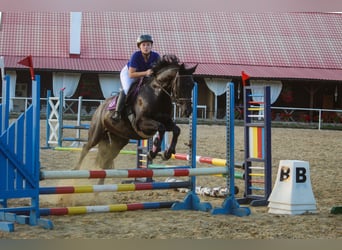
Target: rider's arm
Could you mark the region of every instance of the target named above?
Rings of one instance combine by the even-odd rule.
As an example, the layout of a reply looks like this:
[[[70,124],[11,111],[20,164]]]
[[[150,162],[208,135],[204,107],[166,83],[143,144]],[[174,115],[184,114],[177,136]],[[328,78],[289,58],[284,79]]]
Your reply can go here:
[[[138,78],[146,76],[150,76],[152,74],[152,70],[151,69],[145,70],[147,71],[138,72],[137,73],[136,68],[132,67],[129,67],[128,73],[129,71],[129,77],[132,78]]]

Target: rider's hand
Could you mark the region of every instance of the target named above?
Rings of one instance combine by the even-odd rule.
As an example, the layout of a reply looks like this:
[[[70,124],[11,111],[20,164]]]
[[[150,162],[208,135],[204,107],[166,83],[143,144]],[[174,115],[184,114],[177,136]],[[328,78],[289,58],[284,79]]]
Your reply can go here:
[[[146,72],[145,76],[147,77],[151,76],[153,72],[152,69],[148,69]]]

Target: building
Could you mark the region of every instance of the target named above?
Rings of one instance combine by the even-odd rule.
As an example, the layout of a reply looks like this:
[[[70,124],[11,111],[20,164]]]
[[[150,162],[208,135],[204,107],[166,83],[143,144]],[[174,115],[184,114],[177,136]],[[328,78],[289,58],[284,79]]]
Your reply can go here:
[[[31,54],[35,73],[41,75],[42,88],[41,95],[46,97],[46,91],[50,88],[55,96],[64,86],[66,96],[75,98],[81,95],[85,98],[102,99],[120,90],[119,73],[136,47],[136,38],[143,33],[151,34],[154,39],[154,49],[161,54],[172,53],[177,55],[182,62],[190,65],[199,64],[194,76],[199,86],[199,104],[207,107],[207,117],[221,118],[224,114],[225,98],[222,94],[227,82],[233,81],[236,88],[236,106],[242,103],[241,71],[246,72],[250,76],[251,84],[271,84],[274,105],[296,107],[342,109],[342,103],[342,14],[332,13],[239,13],[213,12],[204,13],[168,12],[6,12],[0,14],[0,56],[4,57],[5,71],[16,84],[11,87],[11,96],[30,96],[28,85],[31,81],[28,69],[17,62]]]

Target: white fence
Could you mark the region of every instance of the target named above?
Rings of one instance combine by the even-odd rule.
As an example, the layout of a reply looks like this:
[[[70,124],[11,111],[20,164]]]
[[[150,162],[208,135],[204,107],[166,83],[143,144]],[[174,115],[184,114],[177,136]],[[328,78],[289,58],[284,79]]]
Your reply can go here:
[[[339,125],[342,126],[342,110],[324,109],[313,109],[303,108],[281,107],[271,107],[272,113],[276,115],[272,119],[273,121],[294,122],[300,123],[307,124],[305,123],[311,124],[316,123],[319,130],[321,129],[323,125],[335,126]],[[279,110],[281,112],[275,112]]]
[[[327,125],[331,128],[336,127],[342,127],[342,110],[324,109],[294,108],[292,107],[271,107],[272,113],[272,122],[297,124],[301,126],[313,128],[324,129]],[[104,100],[82,99],[81,116],[92,116],[96,108]],[[13,107],[12,111],[13,113],[25,111],[27,107],[31,104],[31,98],[20,97],[16,97],[11,99],[13,102]],[[65,99],[64,113],[76,116],[78,111],[78,99]],[[209,117],[208,113],[213,111],[208,110],[206,105],[198,105],[198,118],[205,120]],[[243,120],[243,107],[237,106],[235,108],[236,112],[235,117],[236,120]],[[41,112],[42,114],[46,113],[46,98],[41,98]],[[174,119],[179,118],[179,111],[175,104],[174,107]]]

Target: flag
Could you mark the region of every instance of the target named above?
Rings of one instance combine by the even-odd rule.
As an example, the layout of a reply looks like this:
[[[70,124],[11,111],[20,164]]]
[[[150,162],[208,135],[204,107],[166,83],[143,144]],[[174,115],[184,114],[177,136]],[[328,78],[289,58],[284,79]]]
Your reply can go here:
[[[34,72],[33,64],[32,60],[32,56],[30,55],[28,56],[17,63],[25,66],[26,66],[30,68],[30,73],[32,81],[33,80],[35,79]]]
[[[249,78],[250,78],[248,74],[247,74],[243,71],[241,72],[242,76],[242,80],[243,86],[249,85]]]

